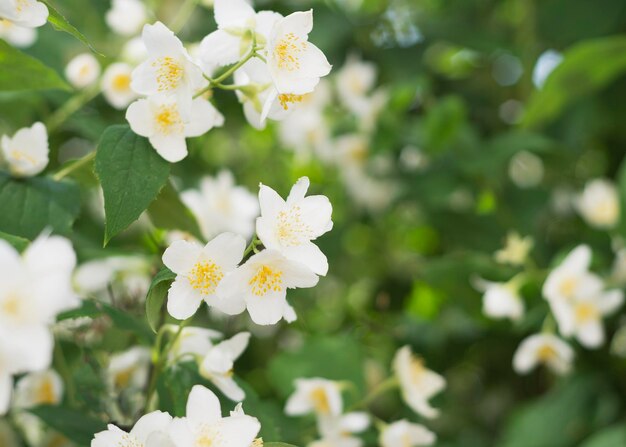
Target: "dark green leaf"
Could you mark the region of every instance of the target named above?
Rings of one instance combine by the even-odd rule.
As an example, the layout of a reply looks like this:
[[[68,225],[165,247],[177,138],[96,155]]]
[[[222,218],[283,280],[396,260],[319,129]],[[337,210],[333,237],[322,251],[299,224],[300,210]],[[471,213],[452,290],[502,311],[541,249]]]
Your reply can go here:
[[[99,53],[87,40],[84,35],[68,22],[66,18],[57,10],[52,6],[48,0],[42,0],[47,5],[49,12],[48,20],[53,26],[56,30],[65,32],[71,35],[80,41],[84,44],[93,52],[99,55],[103,53]]]
[[[2,40],[0,40],[0,91],[15,91],[56,89],[70,90],[69,85],[52,69],[48,67],[36,59],[17,50]]]
[[[169,288],[172,282],[177,275],[165,267],[154,277],[147,295],[146,302],[146,313],[148,322],[152,330],[156,333],[159,325],[161,310]]]
[[[0,173],[0,226],[0,230],[14,235],[30,239],[35,238],[44,228],[50,228],[60,233],[68,233],[80,210],[80,190],[73,182],[65,181],[55,181],[49,178],[39,177],[27,179],[15,179],[5,173]]]
[[[30,409],[27,411],[39,417],[45,424],[64,435],[69,439],[81,446],[88,446],[93,438],[94,434],[106,429],[106,424],[98,420],[87,416],[84,411],[79,411],[59,406],[49,406],[45,405]]]
[[[165,229],[174,229],[188,232],[202,241],[202,236],[197,221],[193,215],[180,199],[179,195],[170,182],[163,188],[155,201],[148,207],[148,212],[152,221],[155,226]]]
[[[0,238],[6,241],[10,244],[16,249],[21,252],[29,245],[30,241],[26,239],[6,233],[0,231]]]
[[[57,317],[57,321],[62,321],[64,320],[77,318],[86,317],[94,318],[102,314],[102,310],[99,308],[94,300],[84,300],[80,307],[60,313]]]
[[[98,146],[95,165],[96,173],[101,183],[104,194],[106,220],[104,242],[106,246],[111,238],[126,228],[139,217],[156,197],[167,181],[171,166],[151,147],[148,140],[133,133],[127,125],[117,125],[106,128]]]

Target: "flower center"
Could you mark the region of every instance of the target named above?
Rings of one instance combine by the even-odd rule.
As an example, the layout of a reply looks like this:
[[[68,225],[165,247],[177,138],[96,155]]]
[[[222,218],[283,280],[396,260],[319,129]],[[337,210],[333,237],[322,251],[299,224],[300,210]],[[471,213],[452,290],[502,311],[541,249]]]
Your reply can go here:
[[[14,160],[15,161],[22,162],[26,162],[34,166],[37,162],[34,157],[31,156],[19,150],[12,150],[11,152],[11,156]]]
[[[120,389],[126,388],[130,382],[134,371],[132,367],[121,371],[114,375],[114,382],[115,388]]]
[[[299,206],[293,206],[289,209],[278,212],[277,221],[277,235],[283,245],[288,246],[300,246],[302,239],[311,239],[313,236],[310,227],[303,222],[301,216],[301,210]]]
[[[546,344],[540,347],[537,352],[537,356],[540,361],[545,362],[546,362],[557,357],[558,355],[555,349],[551,346]]]
[[[310,393],[310,397],[313,403],[314,408],[318,413],[327,414],[330,412],[330,405],[327,394],[323,388],[319,387],[315,389]]]
[[[269,291],[280,292],[282,289],[282,271],[273,269],[267,265],[263,265],[258,269],[256,274],[250,279],[249,284],[252,288],[252,293],[257,296],[265,296]]]
[[[184,128],[181,116],[176,105],[172,104],[173,105],[164,105],[160,107],[155,119],[161,133],[166,135],[172,133],[182,133]]]
[[[301,52],[303,52],[306,47],[305,42],[302,42],[300,38],[293,33],[288,33],[277,43],[274,49],[274,54],[277,60],[278,69],[282,69],[292,71],[300,68],[299,56]]]
[[[224,276],[222,268],[216,264],[210,261],[201,261],[196,263],[190,272],[188,277],[191,285],[195,290],[199,290],[202,295],[209,295],[214,294],[217,286]]]
[[[56,404],[56,399],[53,386],[51,380],[46,379],[41,385],[37,391],[36,398],[37,404]]]
[[[124,433],[122,436],[121,444],[120,442],[119,447],[144,447],[144,444],[136,439],[134,436],[130,435],[131,434]]]
[[[171,57],[167,56],[159,59],[152,64],[156,69],[158,89],[159,92],[173,90],[177,88],[183,76],[184,72],[183,67]]]
[[[200,429],[196,437],[195,442],[195,447],[215,447],[222,444],[221,443],[222,440],[220,431],[214,426],[209,426],[203,425]]]
[[[7,298],[0,304],[0,308],[1,312],[9,317],[15,319],[19,318],[22,311],[21,301],[19,297],[15,294],[9,294]]]
[[[113,89],[119,91],[126,91],[129,89],[130,83],[130,76],[127,74],[120,74],[116,76],[115,76],[113,80],[112,85]]]
[[[562,295],[563,295],[567,298],[571,298],[574,294],[577,285],[577,281],[576,278],[570,277],[563,280],[559,288]]]
[[[281,105],[284,110],[288,110],[291,104],[299,103],[303,101],[305,97],[305,95],[288,94],[280,94],[278,97],[280,105]]]
[[[597,319],[599,317],[599,313],[597,309],[593,304],[589,303],[581,303],[576,306],[575,311],[575,315],[577,322],[582,323],[591,320]]]

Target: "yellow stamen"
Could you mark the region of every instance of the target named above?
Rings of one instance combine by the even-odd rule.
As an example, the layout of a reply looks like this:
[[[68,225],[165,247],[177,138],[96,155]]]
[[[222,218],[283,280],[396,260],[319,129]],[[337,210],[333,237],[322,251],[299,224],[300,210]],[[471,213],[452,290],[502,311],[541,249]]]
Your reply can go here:
[[[184,126],[178,108],[175,104],[170,105],[165,105],[161,106],[155,118],[160,131],[163,134],[180,133],[184,130]]]
[[[282,271],[273,269],[266,265],[264,265],[259,268],[254,276],[250,280],[248,284],[252,287],[252,293],[257,296],[263,296],[270,292],[270,291],[279,292],[283,289],[282,282]]]
[[[540,361],[545,363],[546,362],[557,357],[558,357],[558,355],[555,349],[551,346],[546,344],[540,347],[537,352],[537,356]]]
[[[52,382],[49,380],[44,380],[43,384],[41,385],[37,391],[36,398],[37,404],[55,404],[57,399],[56,399]]]
[[[280,94],[278,97],[280,105],[281,105],[284,110],[288,110],[289,108],[289,104],[301,103],[305,98],[305,95],[287,94]]]
[[[581,303],[576,306],[575,311],[575,316],[577,321],[582,323],[583,322],[596,319],[599,317],[599,313],[597,307],[590,303]]]
[[[302,221],[301,214],[301,208],[298,206],[294,206],[287,210],[279,212],[277,218],[277,234],[283,245],[290,246],[297,246],[301,244],[301,239],[306,239],[310,240],[313,236],[311,228]]]
[[[167,56],[159,59],[153,63],[153,67],[155,67],[157,71],[157,82],[158,86],[157,88],[159,92],[173,90],[177,88],[184,74],[184,68],[176,61],[171,57]]]
[[[310,393],[310,397],[313,402],[313,405],[316,411],[317,412],[323,414],[328,414],[330,411],[330,404],[327,395],[325,391],[322,387],[317,387]]]
[[[222,268],[211,261],[203,261],[196,263],[190,272],[188,278],[191,285],[195,290],[199,290],[202,295],[210,295],[214,293],[218,284],[224,276]]]
[[[114,77],[112,83],[112,87],[114,90],[121,91],[126,91],[129,89],[130,85],[130,76],[127,74],[118,74],[118,75]]]
[[[293,33],[288,33],[278,42],[274,49],[274,54],[277,60],[278,68],[290,71],[292,71],[300,68],[299,54],[306,48],[306,43],[301,41],[301,39]]]

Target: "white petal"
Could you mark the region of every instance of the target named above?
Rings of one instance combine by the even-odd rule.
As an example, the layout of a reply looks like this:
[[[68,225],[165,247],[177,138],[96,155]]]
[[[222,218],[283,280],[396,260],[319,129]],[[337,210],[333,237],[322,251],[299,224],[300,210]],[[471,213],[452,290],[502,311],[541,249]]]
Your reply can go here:
[[[250,5],[249,3],[244,0],[215,0],[214,5],[214,13],[216,22],[220,28],[227,27],[244,23],[250,18],[254,17],[255,13],[254,9]]]
[[[241,42],[240,38],[223,30],[216,30],[205,37],[200,44],[199,56],[203,66],[206,71],[212,71],[213,67],[224,66],[236,63],[240,59],[241,55],[240,48]]]
[[[219,390],[229,399],[236,402],[242,402],[245,398],[245,393],[230,376],[226,376],[217,375],[210,378],[212,381]]]
[[[159,411],[154,411],[141,417],[134,426],[130,433],[132,435],[142,442],[145,442],[151,434],[156,431],[162,431],[167,428],[167,427],[172,420],[172,417],[167,413]]]
[[[220,343],[215,347],[226,352],[231,359],[237,359],[241,355],[248,345],[250,337],[250,332],[243,332],[238,334],[237,334],[231,338]]]
[[[319,248],[313,243],[309,242],[298,246],[288,247],[283,250],[284,255],[289,259],[302,263],[316,274],[318,275],[325,276],[328,271],[328,262],[326,257]]]
[[[184,320],[194,315],[198,309],[203,300],[202,296],[198,291],[194,290],[186,278],[179,278],[173,282],[168,292],[167,309],[169,314],[173,317],[179,320]]]
[[[261,209],[261,213],[263,217],[271,218],[277,215],[281,210],[285,208],[286,203],[280,196],[276,191],[269,187],[261,184],[259,191],[259,201]]]
[[[282,319],[285,311],[286,301],[286,290],[284,289],[281,291],[275,292],[273,291],[269,292],[263,296],[257,296],[250,293],[246,298],[246,306],[251,318],[256,324],[263,325],[270,325],[275,324]]]
[[[126,118],[133,132],[144,137],[151,137],[155,132],[152,112],[148,100],[144,99],[140,99],[130,104],[126,112]]]
[[[219,264],[227,271],[234,269],[241,262],[246,245],[245,239],[241,236],[230,232],[220,234],[210,241],[203,250],[205,255]]]
[[[310,185],[309,178],[305,176],[298,179],[296,183],[292,187],[288,196],[287,200],[287,204],[291,206],[304,199]]]
[[[167,161],[174,163],[182,160],[188,155],[186,143],[184,136],[180,135],[173,135],[175,134],[167,136],[155,135],[149,138],[150,142],[157,152]]]
[[[191,121],[185,125],[185,136],[190,137],[196,137],[204,134],[214,127],[218,126],[222,126],[224,122],[224,118],[218,110],[209,102],[203,99],[199,98],[192,101],[190,117]]]
[[[604,335],[604,330],[601,321],[591,321],[579,326],[576,334],[578,339],[582,345],[588,348],[596,348],[600,346],[604,343],[605,336]]]
[[[203,424],[212,424],[221,419],[221,410],[220,403],[216,395],[211,391],[205,387],[200,385],[195,385],[192,389],[189,395],[186,407],[186,415],[192,424],[197,426]]]
[[[172,243],[165,251],[162,257],[163,263],[172,271],[177,274],[187,274],[198,260],[203,248],[198,244],[194,242],[190,242],[183,240],[179,240]]]

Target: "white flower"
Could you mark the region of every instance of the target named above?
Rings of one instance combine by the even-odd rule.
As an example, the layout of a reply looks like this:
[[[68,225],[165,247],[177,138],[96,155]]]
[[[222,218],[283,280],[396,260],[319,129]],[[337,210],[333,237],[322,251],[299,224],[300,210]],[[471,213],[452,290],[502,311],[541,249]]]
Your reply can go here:
[[[205,177],[201,180],[199,190],[186,190],[181,195],[181,199],[194,214],[199,224],[203,236],[208,240],[225,231],[236,233],[247,239],[251,237],[254,231],[254,222],[259,213],[259,205],[255,196],[242,186],[236,186],[233,175],[230,171],[222,170],[214,177]]]
[[[15,389],[14,400],[14,406],[18,408],[31,408],[40,405],[55,405],[61,402],[63,394],[63,383],[61,378],[58,373],[53,370],[48,369],[43,371],[29,373],[18,381]]]
[[[65,75],[71,85],[78,89],[81,89],[90,86],[96,82],[101,72],[101,67],[97,59],[90,53],[83,53],[73,58],[66,67],[65,71]]]
[[[554,50],[548,50],[540,55],[533,70],[532,78],[534,83],[537,88],[542,88],[546,80],[553,70],[560,64],[563,59],[562,54]]]
[[[137,422],[129,433],[122,430],[113,424],[109,424],[107,430],[96,434],[91,442],[91,447],[165,447],[173,447],[175,445],[168,434],[169,429],[172,422],[172,417],[167,413],[159,411],[155,411],[141,417]]]
[[[260,185],[259,198],[261,210],[261,215],[257,220],[256,225],[257,235],[266,248],[277,250],[288,259],[300,262],[309,268],[317,275],[325,275],[328,270],[327,258],[312,241],[331,230],[333,225],[331,218],[332,206],[326,196],[319,195],[304,197],[309,187],[309,181],[308,177],[301,177],[292,188],[286,202],[274,190],[264,185]]]
[[[168,293],[167,310],[173,317],[181,320],[186,319],[194,315],[203,300],[210,306],[217,306],[221,309],[220,291],[218,287],[227,273],[235,269],[243,257],[243,253],[246,247],[246,242],[242,237],[231,233],[222,233],[209,242],[204,247],[199,244],[182,240],[174,242],[163,254],[163,263],[177,275]]]
[[[244,0],[216,0],[214,5],[215,19],[219,29],[206,36],[202,41],[200,47],[200,59],[205,70],[211,72],[215,67],[233,64],[240,60],[243,56],[249,52],[253,42],[253,35],[258,44],[263,45],[267,40],[273,25],[283,16],[271,11],[263,11],[256,13],[251,5]]]
[[[0,3],[0,19],[6,19],[12,21],[14,24],[25,27],[34,28],[42,26],[47,22],[48,16],[48,9],[44,3],[34,0],[2,0]]]
[[[414,357],[409,346],[404,346],[397,351],[393,361],[393,368],[400,383],[400,388],[404,401],[417,413],[427,418],[433,418],[438,415],[438,411],[430,406],[428,400],[445,388],[446,382],[442,376],[430,370],[426,369],[422,360]]]
[[[534,242],[531,236],[521,237],[517,232],[508,232],[505,247],[495,252],[494,257],[497,262],[502,264],[523,265],[527,258],[529,253],[533,249]]]
[[[245,447],[251,446],[260,429],[260,422],[255,418],[244,414],[240,406],[227,417],[222,417],[220,403],[216,395],[205,387],[195,384],[189,395],[186,407],[186,417],[174,420],[170,431],[177,447],[222,446]]]
[[[140,99],[131,104],[127,110],[126,117],[132,130],[139,135],[147,137],[154,148],[165,160],[173,163],[184,159],[188,154],[185,138],[200,136],[216,126],[221,126],[224,121],[223,116],[206,100],[199,98],[192,101],[187,121],[181,106],[174,97],[155,96],[145,99]]]
[[[484,292],[483,299],[483,312],[486,316],[497,319],[500,318],[509,318],[512,320],[518,320],[524,315],[524,303],[521,298],[519,293],[517,281],[513,280],[506,283],[502,283],[486,281],[479,278],[475,282],[474,287],[478,290]]]
[[[425,427],[419,424],[411,423],[405,420],[401,420],[388,425],[382,430],[379,440],[381,447],[409,447],[426,446],[434,444],[436,438],[435,434],[430,431]]]
[[[319,82],[320,78],[327,75],[331,70],[331,66],[322,52],[314,45],[308,42],[308,34],[312,31],[313,21],[313,14],[312,10],[305,12],[296,12],[277,21],[273,28],[268,42],[266,60],[276,89],[279,94],[303,95],[312,91]]]
[[[123,47],[121,51],[121,58],[126,62],[134,66],[144,61],[148,56],[148,52],[142,38],[140,37],[134,37],[126,42]],[[131,77],[132,79],[132,72]]]
[[[245,393],[232,378],[232,374],[235,360],[241,355],[248,345],[250,337],[250,333],[246,332],[242,332],[229,339],[209,348],[200,364],[200,374],[214,383],[217,387],[225,396],[234,401],[239,402],[245,399]]]
[[[336,80],[337,90],[339,97],[345,106],[357,116],[361,116],[368,107],[368,99],[366,96],[375,85],[377,73],[377,67],[372,63],[361,60],[354,55],[350,55],[341,69],[337,73]]]
[[[295,313],[286,300],[286,292],[288,288],[306,288],[315,286],[319,278],[311,270],[301,263],[289,260],[276,250],[266,249],[251,257],[247,262],[225,277],[217,288],[217,293],[222,299],[216,304],[218,308],[226,313],[233,315],[241,313],[247,308],[251,318],[256,324],[263,325],[275,324],[283,318],[289,321],[295,320]]]
[[[620,212],[619,196],[614,184],[608,180],[600,179],[596,179],[587,183],[582,193],[578,198],[576,203],[577,209],[585,221],[592,226],[601,229],[609,229],[614,227],[619,220]]]
[[[192,96],[194,91],[204,83],[201,69],[196,66],[183,46],[182,42],[164,25],[160,21],[152,25],[145,25],[142,34],[142,38],[148,53],[148,59],[138,66],[132,73],[131,88],[137,93],[144,95],[151,95],[162,94],[175,96],[181,109],[179,113],[186,119],[192,106]]]
[[[561,375],[570,371],[574,357],[574,351],[568,344],[553,334],[544,333],[531,335],[522,341],[515,353],[513,360],[513,366],[515,371],[519,374],[527,374],[536,367],[540,363],[544,364],[555,373]]]
[[[141,28],[145,23],[147,19],[147,13],[144,4],[139,0],[113,0],[111,9],[108,10],[105,16],[105,20],[108,26],[116,33],[123,36],[131,36],[139,32]]]
[[[122,109],[128,106],[131,102],[137,98],[137,95],[130,87],[132,67],[125,63],[118,62],[108,66],[104,72],[101,83],[102,92],[107,102],[117,109]]]
[[[49,151],[47,130],[44,124],[36,122],[29,128],[23,128],[17,131],[12,138],[5,135],[3,135],[0,141],[2,152],[2,157],[8,165],[10,171],[14,176],[23,177],[28,177],[36,175],[43,171],[49,163]]]
[[[360,433],[364,431],[369,427],[370,419],[368,413],[353,412],[338,416],[323,416],[318,418],[318,429],[321,435],[321,439],[310,443],[307,447],[361,447],[363,444],[362,440],[350,435],[354,433]]]
[[[197,358],[202,358],[213,346],[212,340],[218,339],[223,336],[220,332],[209,329],[197,327],[184,327],[169,352],[169,357],[170,361],[180,360],[187,355]],[[178,330],[178,326],[172,326],[172,331],[175,332]]]
[[[0,37],[12,45],[19,48],[26,48],[31,46],[37,39],[37,32],[32,28],[17,25],[10,20],[0,19]]]
[[[146,385],[151,358],[150,349],[142,346],[135,346],[123,352],[117,353],[111,356],[106,372],[109,385],[113,390],[122,390],[130,387],[140,389]]]
[[[287,400],[285,410],[286,414],[292,416],[306,415],[313,412],[319,416],[330,416],[337,417],[342,414],[343,406],[340,383],[322,378],[310,378],[308,379],[295,379],[295,392]]]
[[[79,266],[76,270],[74,277],[74,283],[78,292],[84,295],[95,295],[104,300],[109,299],[108,289],[109,285],[113,288],[114,296],[120,296],[144,299],[152,279],[150,274],[151,264],[149,259],[141,256],[113,256],[89,261]]]

